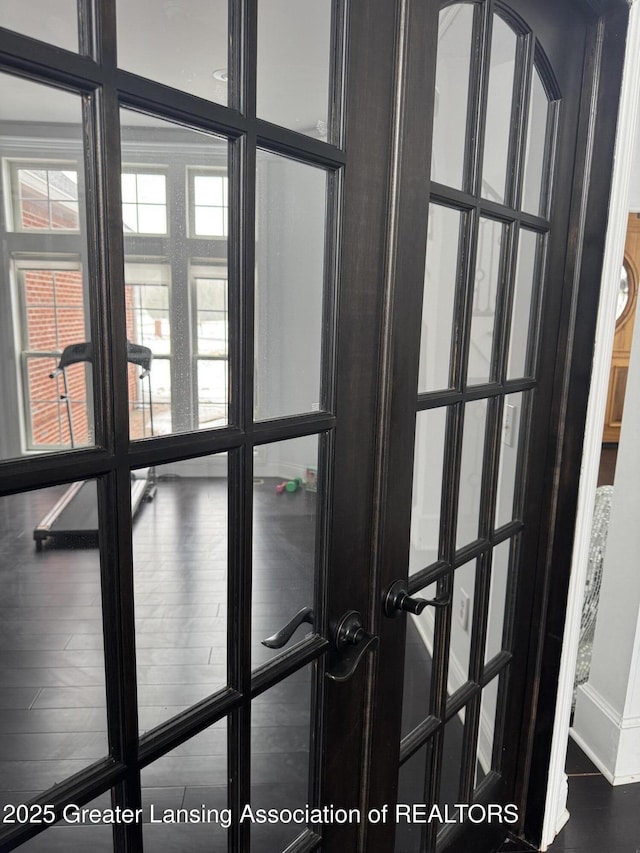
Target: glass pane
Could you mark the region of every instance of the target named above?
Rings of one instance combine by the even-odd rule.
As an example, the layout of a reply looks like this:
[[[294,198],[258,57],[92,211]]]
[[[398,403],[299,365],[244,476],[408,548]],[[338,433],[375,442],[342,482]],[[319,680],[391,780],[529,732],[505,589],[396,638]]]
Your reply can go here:
[[[518,462],[520,457],[520,437],[523,424],[523,410],[525,399],[524,393],[506,395],[504,403],[502,429],[501,438],[495,525],[499,527],[513,520],[514,516],[514,498],[516,494],[516,479]]]
[[[527,140],[523,184],[522,209],[533,214],[545,215],[546,211],[541,209],[541,203],[544,197],[543,192],[546,188],[548,177],[543,182],[543,172],[545,157],[545,145],[547,137],[547,125],[549,110],[549,102],[538,71],[534,66],[531,88],[527,134]]]
[[[299,132],[325,139],[327,134],[331,49],[332,0],[262,0],[258,4],[257,111],[259,117]]]
[[[423,303],[418,392],[426,392],[450,387],[449,370],[457,278],[460,239],[461,235],[461,214],[457,211],[431,203],[429,210],[429,217]]]
[[[147,350],[137,350],[129,372],[130,434],[132,439],[226,426],[229,418],[228,345],[229,327],[226,236],[195,242],[188,237],[188,225],[194,221],[196,196],[191,185],[194,170],[216,173],[216,180],[227,182],[228,140],[183,128],[162,120],[125,110],[121,111],[123,162],[147,165],[128,166],[122,179],[124,228],[127,337],[131,343]],[[220,363],[210,367],[197,357],[203,353]],[[221,193],[226,218],[226,192]]]
[[[408,615],[406,625],[406,641],[404,665],[404,682],[401,736],[404,737],[429,715],[430,707],[435,618],[436,608],[428,607],[418,616]],[[431,600],[437,596],[437,583],[432,583],[414,596]]]
[[[263,151],[257,151],[258,180],[256,206],[257,225],[256,268],[255,416],[259,420],[312,411],[320,406],[321,343],[325,265],[325,230],[327,173],[323,170]]]
[[[158,4],[155,0],[116,0],[117,14],[118,63],[121,68],[200,97],[226,105],[228,94],[228,0],[209,0],[205,3],[195,0],[183,0]]]
[[[517,42],[517,35],[498,15],[494,15],[489,72],[489,85],[487,101],[481,196],[495,202],[505,202],[506,178],[509,169],[509,143]]]
[[[125,233],[154,234],[167,234],[166,174],[145,172],[141,166],[139,171],[123,173],[122,177],[123,221]]]
[[[455,570],[454,574],[452,602],[453,606],[450,635],[449,659],[447,689],[448,695],[453,695],[469,678],[470,651],[473,616],[476,568],[476,561],[472,561]]]
[[[318,487],[316,476],[318,460],[318,436],[307,436],[258,447],[254,467],[252,623],[252,658],[254,666],[261,664],[278,654],[283,647],[264,646],[262,641],[273,636],[304,608],[312,609],[314,605]],[[308,614],[286,644],[287,649],[313,630],[312,614]]]
[[[471,324],[467,376],[467,385],[473,385],[489,382],[492,378],[492,364],[496,303],[500,277],[502,253],[505,236],[505,226],[494,220],[481,217],[479,225]]]
[[[226,685],[227,635],[227,458],[222,454],[135,471],[132,483],[132,503],[134,511],[133,538],[138,696],[141,731],[154,727]]]
[[[425,825],[414,821],[412,807],[416,805],[425,806],[425,795],[428,746],[420,749],[400,767],[398,785],[398,804],[394,853],[421,853],[425,848],[423,841],[423,835],[425,831]]]
[[[69,163],[67,169],[55,168],[35,169],[26,164],[16,167],[11,175],[17,206],[14,225],[15,230],[32,231],[47,231],[58,230],[79,231],[78,184],[78,172],[73,167],[74,163]]]
[[[113,852],[112,827],[106,822],[92,823],[85,810],[97,809],[102,813],[111,808],[111,792],[106,792],[83,806],[73,804],[67,807],[68,819],[61,821],[19,847],[19,849],[28,853],[85,853],[89,850],[93,853],[109,853]],[[12,798],[15,804],[20,804],[25,801]]]
[[[71,485],[63,485],[0,498],[0,550],[4,558],[1,570],[2,600],[0,635],[0,803],[27,802],[41,792],[108,755],[99,550],[96,481],[81,481]]]
[[[441,11],[439,18],[437,63],[436,72],[436,89],[431,172],[433,180],[457,188],[462,188],[465,151],[467,111],[469,93],[470,59],[472,50],[473,4],[466,3],[451,5]]]
[[[511,539],[495,547],[493,551],[491,570],[490,594],[485,655],[484,661],[488,662],[503,649],[503,632],[505,617],[506,596],[508,580],[510,548]]]
[[[447,806],[452,814],[457,813],[453,806],[460,802],[459,790],[462,766],[465,708],[453,717],[444,725],[443,740],[443,752],[438,803],[444,816]],[[442,829],[447,825],[443,824]]]
[[[78,51],[78,28],[77,23],[78,13],[76,0],[49,0],[45,3],[38,3],[35,9],[33,3],[26,3],[21,0],[3,0],[0,9],[0,26],[11,29],[33,38],[73,51]]]
[[[466,403],[464,420],[458,511],[456,545],[457,550],[476,540],[479,532],[479,517],[485,437],[487,404],[485,399]]]
[[[226,850],[227,832],[231,817],[228,807],[227,782],[227,720],[221,720],[141,770],[143,810],[143,837],[145,853],[168,853],[172,851],[188,851],[192,853],[209,853],[213,850]],[[168,818],[166,823],[162,822],[163,817]]]
[[[409,573],[414,574],[438,560],[442,484],[445,446],[447,408],[419,411],[416,416],[416,428],[412,500],[410,553]]]
[[[483,688],[481,699],[481,705],[478,737],[475,784],[476,788],[488,774],[492,768],[492,758],[494,745],[498,692],[500,678],[496,677]]]
[[[252,701],[251,808],[256,809],[302,809],[311,803],[308,780],[311,759],[312,691],[313,668],[309,665],[260,695]],[[270,853],[284,849],[307,827],[303,823],[280,821],[276,823],[254,823],[251,828],[251,850],[255,853]]]
[[[519,236],[517,261],[512,313],[512,321],[508,359],[507,378],[512,379],[528,375],[527,355],[532,331],[532,321],[536,319],[532,315],[537,253],[538,246],[541,239],[536,233],[521,228]]]
[[[12,286],[0,289],[0,337],[4,354],[0,361],[0,385],[3,390],[3,407],[0,422],[0,459],[15,458],[27,454],[52,452],[94,444],[91,330],[91,305],[84,259],[87,253],[83,179],[84,155],[81,97],[5,74],[0,74],[0,123],[6,127],[21,125],[21,134],[3,137],[2,195],[5,201],[5,228],[2,244],[3,267],[12,273]]]
[[[211,360],[207,359],[198,359],[198,395],[199,401],[198,422],[200,427],[212,427],[225,425],[227,413],[227,403],[229,391],[228,386],[228,365],[226,359]]]

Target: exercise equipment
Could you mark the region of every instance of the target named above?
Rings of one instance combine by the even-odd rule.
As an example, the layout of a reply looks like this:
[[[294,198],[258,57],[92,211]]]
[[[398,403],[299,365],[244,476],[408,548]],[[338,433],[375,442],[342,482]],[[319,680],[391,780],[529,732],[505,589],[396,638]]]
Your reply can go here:
[[[97,484],[95,480],[73,482],[33,531],[37,551],[41,551],[46,540],[52,540],[57,546],[68,547],[79,546],[95,547],[98,543],[98,515]],[[65,401],[71,447],[76,447],[71,404],[66,371],[72,364],[93,362],[93,347],[90,341],[68,345],[62,352],[58,365],[50,375],[51,379],[62,380],[62,390],[58,399]],[[136,515],[143,501],[151,501],[156,494],[156,476],[153,468],[145,468],[131,474],[131,496],[132,516]],[[152,392],[150,374],[153,352],[147,347],[127,342],[127,361],[142,368],[139,378],[147,381],[150,434],[154,433]],[[142,389],[142,404],[144,409],[145,404],[144,383]]]

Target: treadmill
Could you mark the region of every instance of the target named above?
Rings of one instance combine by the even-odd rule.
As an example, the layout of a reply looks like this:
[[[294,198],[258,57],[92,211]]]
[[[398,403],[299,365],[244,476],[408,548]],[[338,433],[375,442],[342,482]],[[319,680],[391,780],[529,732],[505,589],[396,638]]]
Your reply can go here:
[[[37,526],[33,533],[37,551],[42,551],[45,540],[51,540],[56,547],[96,547],[98,543],[98,515],[97,484],[95,480],[73,482]],[[50,378],[63,381],[60,400],[66,402],[66,407],[71,446],[75,447],[72,415],[66,369],[73,364],[93,361],[93,346],[91,341],[68,345],[63,351],[56,369],[50,374]],[[132,474],[131,485],[132,516],[135,517],[143,502],[152,500],[156,492],[156,476],[153,468],[146,468]],[[127,341],[127,361],[142,368],[139,378],[147,381],[151,435],[154,435],[152,393],[150,375],[152,356],[152,349]],[[144,383],[142,389],[142,404],[145,405]]]

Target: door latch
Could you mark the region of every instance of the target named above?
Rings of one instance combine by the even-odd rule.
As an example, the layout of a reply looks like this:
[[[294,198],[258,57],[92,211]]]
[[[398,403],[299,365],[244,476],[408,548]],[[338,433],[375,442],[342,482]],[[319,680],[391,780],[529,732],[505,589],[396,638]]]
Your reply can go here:
[[[273,649],[278,649],[283,647],[290,640],[294,633],[301,624],[306,623],[313,625],[314,618],[314,614],[311,607],[304,607],[296,613],[289,622],[273,635],[261,641],[264,646]]]
[[[433,599],[414,598],[409,595],[407,582],[404,580],[397,580],[391,586],[387,592],[384,599],[384,609],[385,615],[391,618],[395,618],[403,611],[418,615],[428,606],[441,607],[445,607],[450,603],[451,597],[449,594],[444,594]]]
[[[344,682],[351,678],[364,656],[377,648],[379,641],[378,637],[367,632],[363,627],[361,614],[356,611],[347,611],[340,620],[336,628],[334,638],[334,647],[340,656],[338,661],[331,671],[327,673],[327,677],[336,682]]]

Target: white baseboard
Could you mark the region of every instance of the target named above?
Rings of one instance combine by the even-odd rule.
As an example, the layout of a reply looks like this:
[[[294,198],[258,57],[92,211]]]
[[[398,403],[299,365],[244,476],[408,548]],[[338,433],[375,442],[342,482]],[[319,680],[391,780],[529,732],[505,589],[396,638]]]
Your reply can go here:
[[[571,737],[610,783],[615,786],[633,783],[640,780],[640,716],[623,718],[591,684],[587,683],[578,687],[574,725],[570,732]]]

